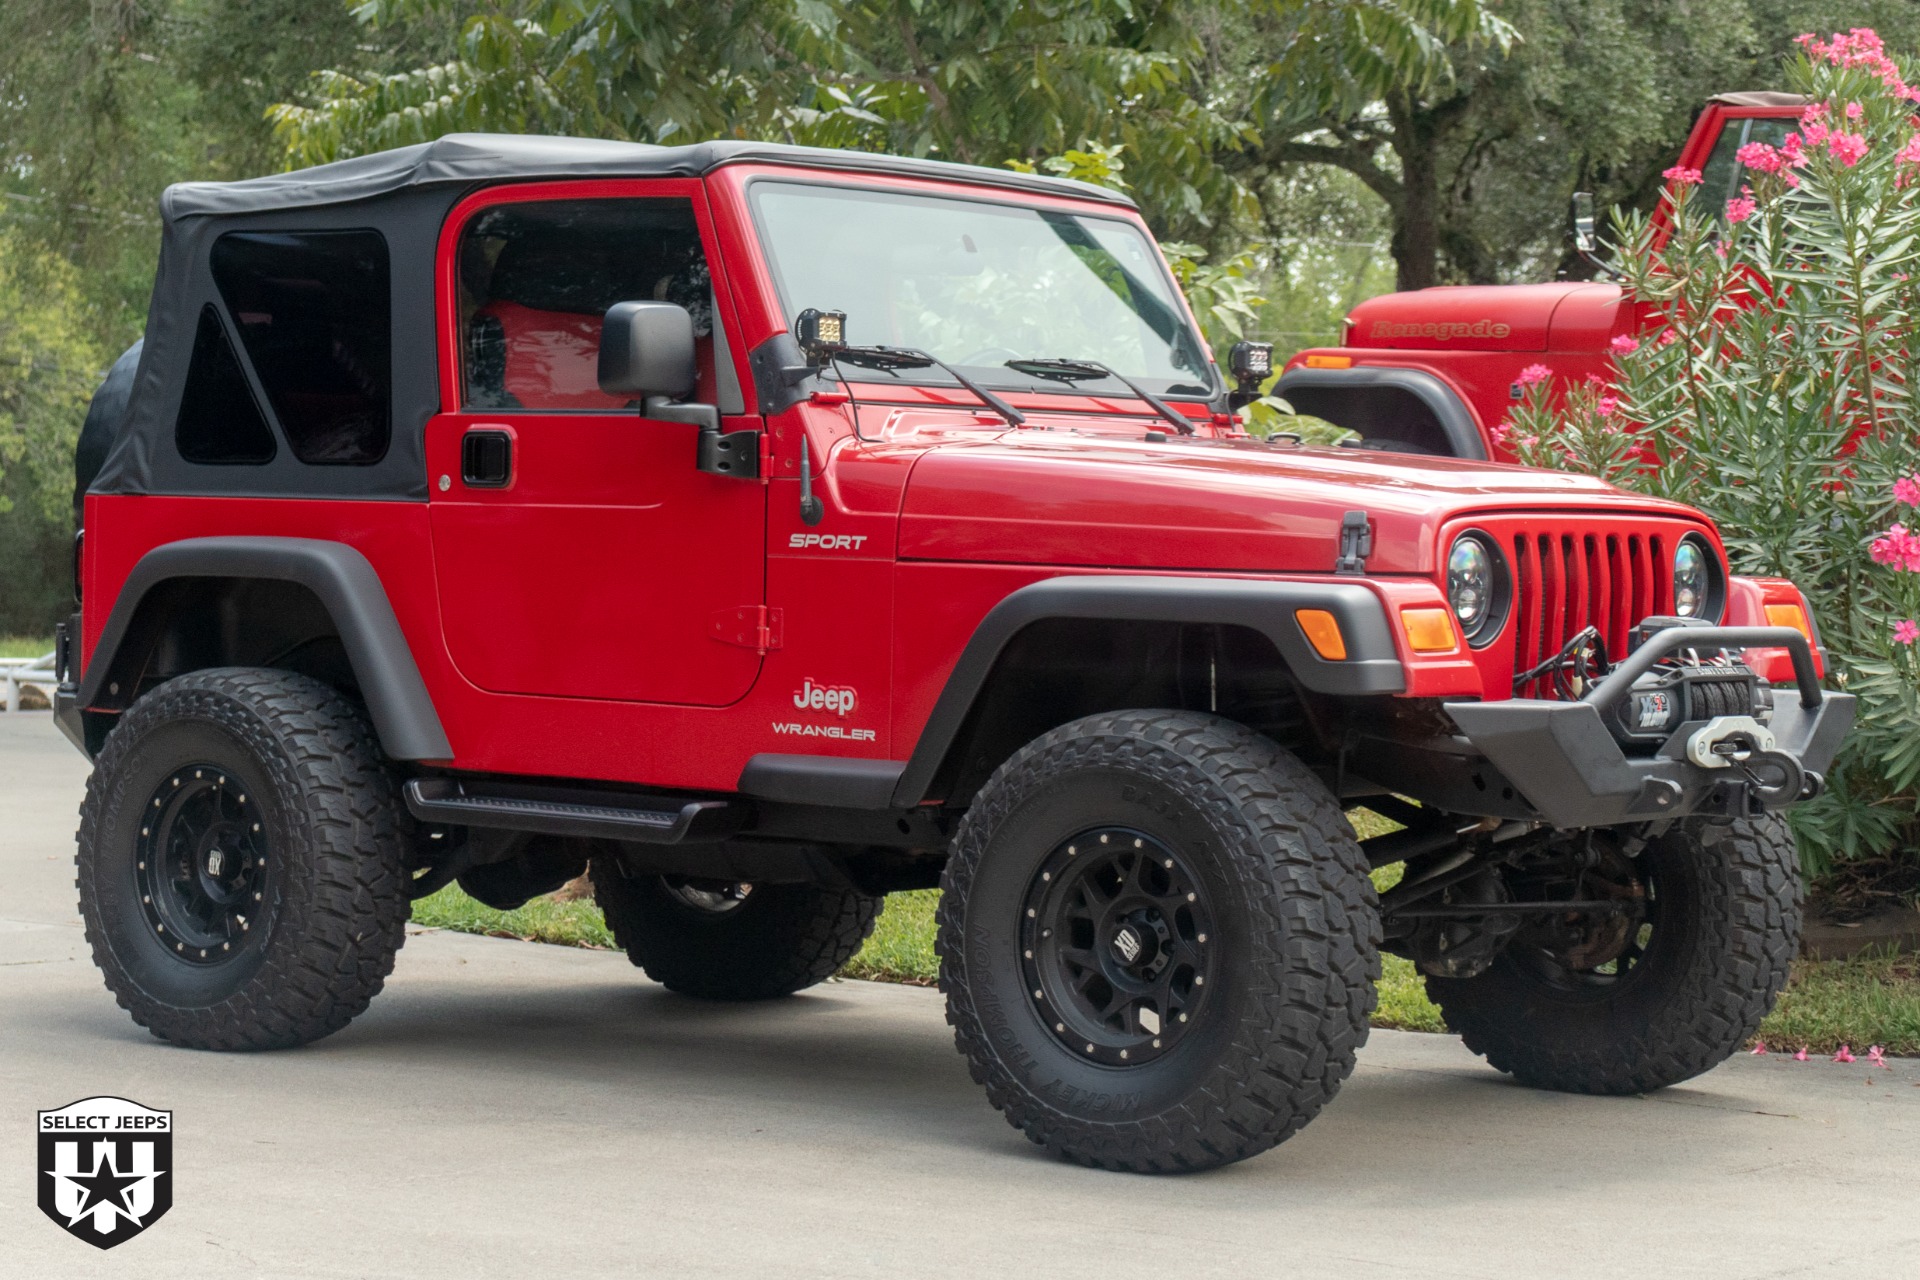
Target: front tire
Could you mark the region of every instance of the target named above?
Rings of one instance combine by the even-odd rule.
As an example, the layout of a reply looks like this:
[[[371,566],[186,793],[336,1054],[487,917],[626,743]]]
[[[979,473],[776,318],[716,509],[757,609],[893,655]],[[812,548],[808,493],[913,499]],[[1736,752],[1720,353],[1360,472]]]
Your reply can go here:
[[[1116,1170],[1164,1172],[1210,1168],[1261,1153],[1300,1129],[1335,1095],[1366,1038],[1379,974],[1377,908],[1364,857],[1338,804],[1316,776],[1270,741],[1231,721],[1184,711],[1136,711],[1090,717],[1056,729],[1014,754],[981,789],[961,826],[945,873],[939,914],[940,981],[959,1048],[992,1104],[1031,1140],[1067,1159]]]
[[[391,971],[408,915],[401,808],[365,715],[327,685],[279,670],[228,668],[197,672],[169,681],[138,700],[109,735],[88,784],[78,837],[78,888],[86,935],[108,987],[134,1020],[162,1039],[188,1047],[218,1050],[284,1049],[329,1036],[365,1009]]]
[[[779,998],[826,980],[852,959],[873,930],[881,900],[847,888],[813,884],[733,884],[654,875],[627,876],[614,859],[593,858],[590,871],[595,898],[616,941],[649,978],[680,994],[710,1000],[749,1001]]]
[[[1469,1048],[1528,1086],[1561,1091],[1613,1095],[1644,1093],[1692,1078],[1721,1063],[1754,1035],[1786,983],[1800,935],[1802,890],[1795,847],[1784,817],[1770,816],[1719,824],[1696,819],[1676,826],[1630,860],[1606,851],[1591,874],[1645,904],[1626,933],[1609,943],[1593,918],[1544,920],[1520,932],[1486,972],[1468,979],[1427,978],[1428,994]]]

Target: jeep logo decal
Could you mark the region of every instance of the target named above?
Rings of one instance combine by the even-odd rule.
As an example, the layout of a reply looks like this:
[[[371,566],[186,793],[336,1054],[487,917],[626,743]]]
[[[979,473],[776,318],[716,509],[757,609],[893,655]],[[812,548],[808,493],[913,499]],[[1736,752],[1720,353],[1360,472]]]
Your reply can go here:
[[[801,688],[794,696],[794,705],[800,709],[828,710],[844,718],[854,710],[857,704],[857,694],[853,688],[844,686],[829,687],[816,685],[810,677],[804,680]]]

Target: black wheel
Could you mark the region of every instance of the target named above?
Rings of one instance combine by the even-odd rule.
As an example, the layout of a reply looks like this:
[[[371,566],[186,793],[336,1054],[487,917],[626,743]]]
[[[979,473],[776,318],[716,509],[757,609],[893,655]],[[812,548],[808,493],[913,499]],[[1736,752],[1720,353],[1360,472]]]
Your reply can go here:
[[[1484,974],[1464,979],[1428,977],[1426,987],[1451,1028],[1492,1065],[1533,1087],[1597,1094],[1638,1094],[1687,1080],[1721,1063],[1754,1034],[1786,983],[1799,940],[1802,892],[1795,846],[1784,819],[1772,816],[1723,824],[1687,821],[1629,858],[1616,836],[1594,832],[1591,861],[1576,891],[1581,899],[1609,897],[1631,905],[1625,914],[1544,918],[1521,929]]]
[[[994,1106],[1039,1145],[1081,1163],[1144,1173],[1202,1169],[1257,1155],[1303,1127],[1338,1090],[1367,1034],[1379,972],[1377,907],[1363,856],[1340,808],[1319,778],[1267,739],[1219,717],[1174,711],[1138,711],[1089,717],[1052,731],[1016,753],[982,787],[956,837],[938,915],[942,987],[959,1048]]]
[[[292,1047],[336,1032],[367,1007],[391,970],[408,914],[401,812],[394,785],[363,715],[334,690],[310,678],[276,670],[214,669],[176,678],[139,699],[110,734],[95,764],[81,812],[77,860],[81,913],[96,962],[120,1005],[161,1039],[196,1048],[234,1050]]]
[[[615,860],[595,857],[590,868],[595,898],[617,943],[647,976],[678,993],[699,998],[738,1001],[768,999],[788,995],[829,978],[857,953],[873,929],[881,900],[850,889],[808,884],[746,884],[649,875],[627,877]]]

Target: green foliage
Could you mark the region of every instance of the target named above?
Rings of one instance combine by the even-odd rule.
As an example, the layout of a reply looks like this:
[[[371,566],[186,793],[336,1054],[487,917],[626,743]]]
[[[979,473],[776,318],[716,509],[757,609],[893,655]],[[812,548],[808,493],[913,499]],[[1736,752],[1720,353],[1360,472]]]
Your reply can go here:
[[[72,451],[88,400],[105,367],[103,352],[88,330],[77,271],[65,260],[34,243],[20,231],[0,226],[0,632],[27,630],[45,632],[71,605],[65,553],[71,535]]]
[[[1554,395],[1541,380],[1503,428],[1523,461],[1595,472],[1626,487],[1695,503],[1717,519],[1737,572],[1791,577],[1808,593],[1838,681],[1860,698],[1860,719],[1822,800],[1794,812],[1811,871],[1838,859],[1914,849],[1920,820],[1920,661],[1913,642],[1920,611],[1920,543],[1899,520],[1920,500],[1920,255],[1920,207],[1910,195],[1920,176],[1920,134],[1894,64],[1863,37],[1828,57],[1819,46],[1793,68],[1793,83],[1818,103],[1782,152],[1755,152],[1750,195],[1725,210],[1701,206],[1690,173],[1675,171],[1663,219],[1635,213],[1618,218],[1619,272],[1648,319],[1643,334],[1616,341],[1617,388],[1577,387]]]

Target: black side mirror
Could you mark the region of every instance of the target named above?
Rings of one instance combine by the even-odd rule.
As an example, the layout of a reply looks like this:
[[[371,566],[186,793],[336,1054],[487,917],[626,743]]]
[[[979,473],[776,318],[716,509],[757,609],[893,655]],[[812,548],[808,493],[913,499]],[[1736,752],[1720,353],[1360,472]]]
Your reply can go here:
[[[658,396],[677,401],[695,390],[698,378],[693,323],[690,313],[678,304],[654,301],[619,302],[605,312],[598,354],[598,382],[601,390],[611,395],[646,399]]]
[[[1594,199],[1590,192],[1575,192],[1571,199],[1571,216],[1575,249],[1583,255],[1594,253],[1597,247],[1596,217]]]

